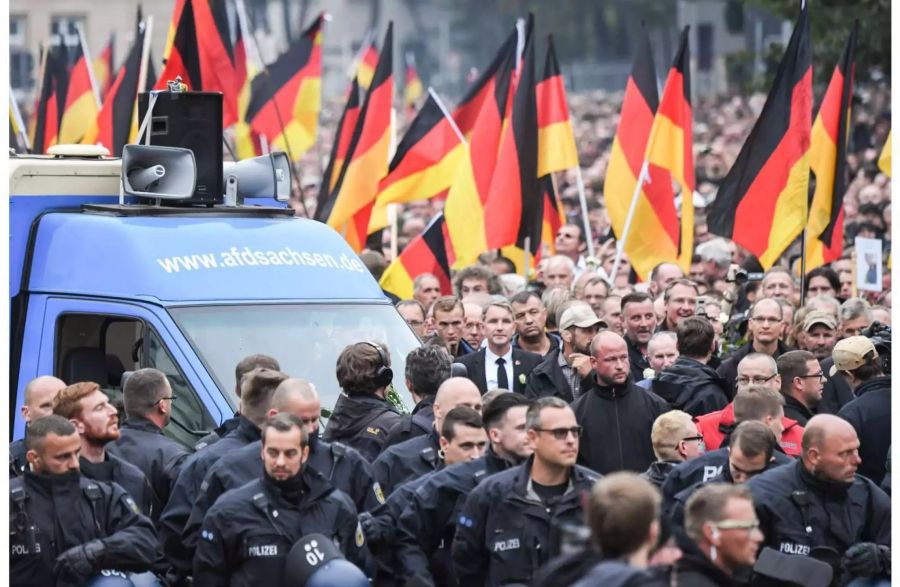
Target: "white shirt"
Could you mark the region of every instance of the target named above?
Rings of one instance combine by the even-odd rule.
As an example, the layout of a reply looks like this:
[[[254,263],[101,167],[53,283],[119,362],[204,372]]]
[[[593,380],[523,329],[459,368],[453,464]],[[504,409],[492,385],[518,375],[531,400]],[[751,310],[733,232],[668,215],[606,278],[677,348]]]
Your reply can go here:
[[[501,357],[493,353],[489,346],[485,347],[485,373],[487,389],[489,391],[498,387],[498,366],[496,362],[498,358],[503,358],[505,362],[504,366],[506,371],[508,384],[511,392],[514,385],[513,372],[512,345],[510,345],[506,354]]]

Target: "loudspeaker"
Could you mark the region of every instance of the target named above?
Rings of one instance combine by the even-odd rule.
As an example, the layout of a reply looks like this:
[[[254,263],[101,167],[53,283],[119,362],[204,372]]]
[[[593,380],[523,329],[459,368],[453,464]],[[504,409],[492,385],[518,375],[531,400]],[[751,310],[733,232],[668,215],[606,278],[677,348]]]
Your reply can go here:
[[[188,149],[150,145],[127,144],[123,147],[121,177],[124,194],[132,196],[173,200],[190,201],[195,193],[197,174],[194,153]]]
[[[235,162],[224,162],[225,203],[233,206],[245,197],[274,197],[277,201],[284,202],[288,200],[291,193],[292,180],[289,157],[283,152],[273,152],[267,155]]]
[[[177,147],[192,150],[196,163],[196,184],[193,196],[187,203],[215,204],[223,202],[223,140],[222,117],[222,94],[215,92],[158,92],[149,124],[150,145]],[[148,109],[149,93],[139,93],[139,124],[143,121]]]

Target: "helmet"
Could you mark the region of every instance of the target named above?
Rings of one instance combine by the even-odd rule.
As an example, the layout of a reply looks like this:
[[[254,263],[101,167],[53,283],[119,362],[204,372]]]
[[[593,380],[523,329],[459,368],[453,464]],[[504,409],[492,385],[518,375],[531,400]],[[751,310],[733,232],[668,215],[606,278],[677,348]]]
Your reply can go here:
[[[93,576],[83,583],[83,587],[136,587],[130,579],[128,575],[122,571],[111,569],[103,569],[98,574]]]
[[[344,559],[333,559],[322,566],[313,574],[305,584],[305,587],[332,587],[338,585],[345,587],[367,587],[369,584],[367,577],[357,566]]]

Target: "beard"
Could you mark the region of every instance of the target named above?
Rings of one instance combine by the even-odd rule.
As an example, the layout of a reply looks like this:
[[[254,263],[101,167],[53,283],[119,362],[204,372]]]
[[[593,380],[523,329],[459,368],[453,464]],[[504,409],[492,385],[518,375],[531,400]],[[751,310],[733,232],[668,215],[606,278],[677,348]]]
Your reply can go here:
[[[90,443],[96,446],[103,446],[120,438],[120,432],[118,427],[106,426],[99,429],[87,429],[84,435],[85,439]]]

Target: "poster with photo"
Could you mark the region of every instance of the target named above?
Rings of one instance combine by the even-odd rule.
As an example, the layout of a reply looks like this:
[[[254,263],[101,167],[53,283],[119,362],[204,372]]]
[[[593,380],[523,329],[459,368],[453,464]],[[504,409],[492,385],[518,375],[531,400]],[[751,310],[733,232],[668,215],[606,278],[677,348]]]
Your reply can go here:
[[[882,292],[883,255],[881,239],[856,237],[854,242],[856,255],[856,285],[858,290],[863,291]]]

